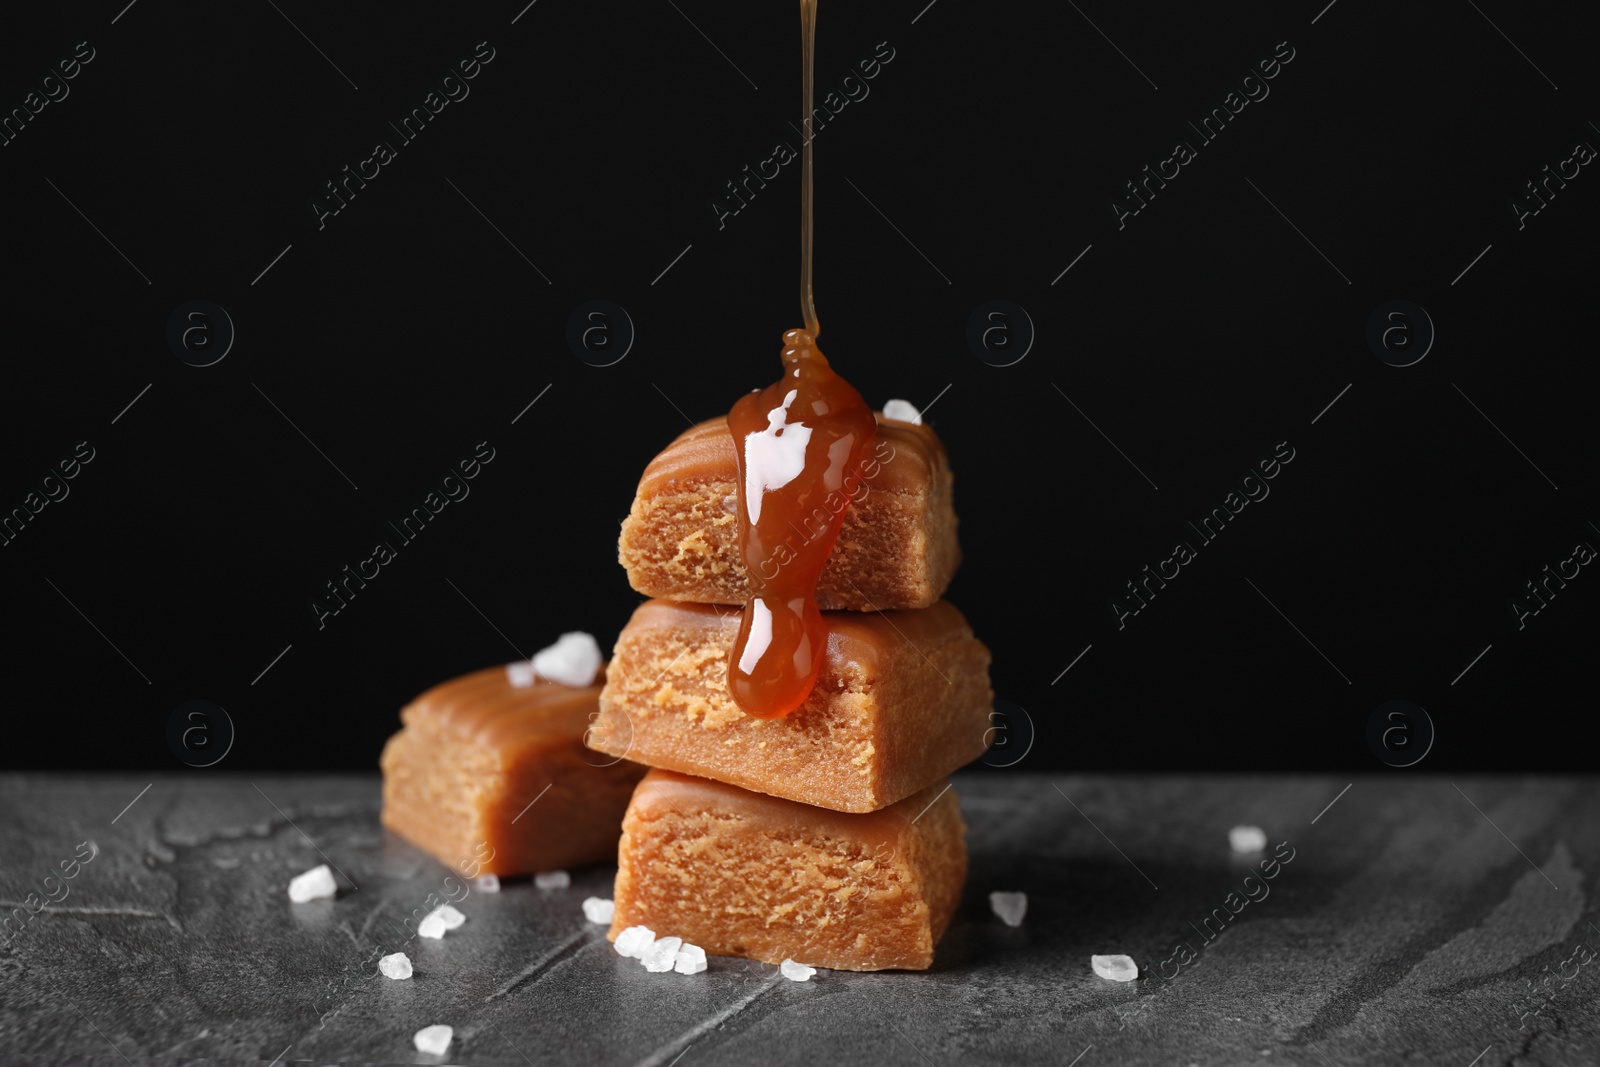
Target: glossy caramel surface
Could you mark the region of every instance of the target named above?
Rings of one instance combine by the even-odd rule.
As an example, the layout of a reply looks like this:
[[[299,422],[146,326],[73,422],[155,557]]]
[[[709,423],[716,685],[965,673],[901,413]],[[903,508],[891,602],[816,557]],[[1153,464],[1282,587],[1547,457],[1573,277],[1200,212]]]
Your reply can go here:
[[[402,722],[455,735],[464,741],[492,748],[502,748],[542,737],[580,738],[587,727],[602,688],[603,672],[594,685],[578,688],[538,679],[529,687],[513,687],[502,665],[463,675],[427,690],[402,710]]]

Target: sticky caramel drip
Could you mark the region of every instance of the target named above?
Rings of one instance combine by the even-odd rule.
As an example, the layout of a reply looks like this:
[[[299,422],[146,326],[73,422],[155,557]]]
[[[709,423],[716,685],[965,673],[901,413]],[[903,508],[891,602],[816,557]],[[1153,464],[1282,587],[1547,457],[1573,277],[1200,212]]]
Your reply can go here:
[[[813,301],[813,237],[814,215],[813,170],[813,104],[815,39],[817,0],[800,0],[802,31],[803,93],[802,129],[803,135],[801,181],[801,303],[803,322],[814,343],[820,332]]]
[[[784,334],[783,377],[775,384],[739,399],[727,419],[736,444],[739,542],[751,590],[728,666],[728,687],[734,700],[749,716],[777,718],[797,709],[811,692],[826,651],[827,628],[815,601],[816,586],[838,534],[851,496],[845,480],[866,459],[876,432],[875,416],[853,386],[834,373],[807,330],[790,330]]]

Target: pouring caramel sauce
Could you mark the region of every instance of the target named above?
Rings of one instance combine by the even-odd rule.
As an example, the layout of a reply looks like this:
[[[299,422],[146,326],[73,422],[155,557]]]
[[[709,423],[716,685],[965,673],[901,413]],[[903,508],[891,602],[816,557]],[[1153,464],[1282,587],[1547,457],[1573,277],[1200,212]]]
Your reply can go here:
[[[814,56],[817,0],[800,0],[802,35],[803,95],[802,129],[803,133],[801,188],[801,303],[804,326],[814,342],[821,331],[815,312],[812,285],[814,200],[813,195],[813,122]]]
[[[824,503],[867,455],[876,434],[876,417],[857,391],[833,371],[815,342],[819,331],[812,291],[813,178],[811,134],[816,0],[801,0],[804,144],[802,149],[801,302],[805,328],[786,331],[781,356],[783,378],[738,400],[727,419],[736,443],[739,542],[751,589],[728,665],[728,686],[733,700],[745,713],[758,718],[778,718],[798,709],[813,688],[826,651],[828,630],[815,601],[816,586],[842,526],[843,512]],[[794,552],[769,580],[762,564],[774,558],[787,542]]]

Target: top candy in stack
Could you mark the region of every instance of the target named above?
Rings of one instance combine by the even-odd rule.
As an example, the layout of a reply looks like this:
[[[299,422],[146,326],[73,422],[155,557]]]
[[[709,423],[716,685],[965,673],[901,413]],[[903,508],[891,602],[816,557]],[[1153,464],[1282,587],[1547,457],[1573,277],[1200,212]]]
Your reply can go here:
[[[952,494],[953,477],[943,447],[931,427],[879,416],[876,439],[870,452],[823,503],[824,512],[843,513],[842,528],[819,581],[816,594],[819,608],[863,611],[925,608],[937,602],[946,590],[960,561]],[[750,592],[748,573],[738,544],[736,444],[725,416],[700,423],[680,436],[647,466],[621,533],[618,556],[634,589],[646,596],[705,604],[744,606]],[[805,540],[820,535],[828,514],[803,521],[769,561],[757,561],[756,568],[769,578]]]

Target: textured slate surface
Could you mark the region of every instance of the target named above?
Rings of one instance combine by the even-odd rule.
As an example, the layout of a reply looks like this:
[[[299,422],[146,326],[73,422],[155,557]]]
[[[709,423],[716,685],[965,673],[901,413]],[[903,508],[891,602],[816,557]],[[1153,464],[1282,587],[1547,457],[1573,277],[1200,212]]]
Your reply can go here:
[[[66,885],[69,895],[25,922],[0,950],[0,1062],[11,1064],[283,1063],[630,1064],[1113,1064],[1600,1063],[1600,959],[1585,960],[1600,939],[1592,882],[1600,863],[1600,791],[1593,780],[1443,779],[1416,775],[1346,779],[1049,777],[1012,773],[958,777],[973,861],[965,901],[930,973],[821,973],[808,985],[783,981],[772,966],[719,958],[703,976],[654,975],[615,955],[578,907],[585,895],[609,896],[611,869],[575,870],[570,890],[541,892],[524,879],[460,903],[469,921],[442,941],[415,941],[399,924],[444,884],[446,868],[380,829],[376,777],[190,777],[149,778],[0,777],[0,897],[9,915],[86,839],[100,850]],[[1251,865],[1229,854],[1225,831],[1237,822],[1260,823],[1294,858],[1209,942],[1203,920],[1239,890]],[[289,877],[322,861],[319,851],[351,878],[336,901],[290,906],[284,890]],[[1125,951],[1141,965],[1141,980],[1121,986],[1093,976],[1089,955]],[[992,889],[1024,889],[1031,899],[1025,925],[1008,929],[987,910]],[[410,1035],[435,1021],[455,1026],[455,1042],[443,1059],[414,1053]],[[404,948],[417,967],[408,983],[376,976],[375,954]]]

